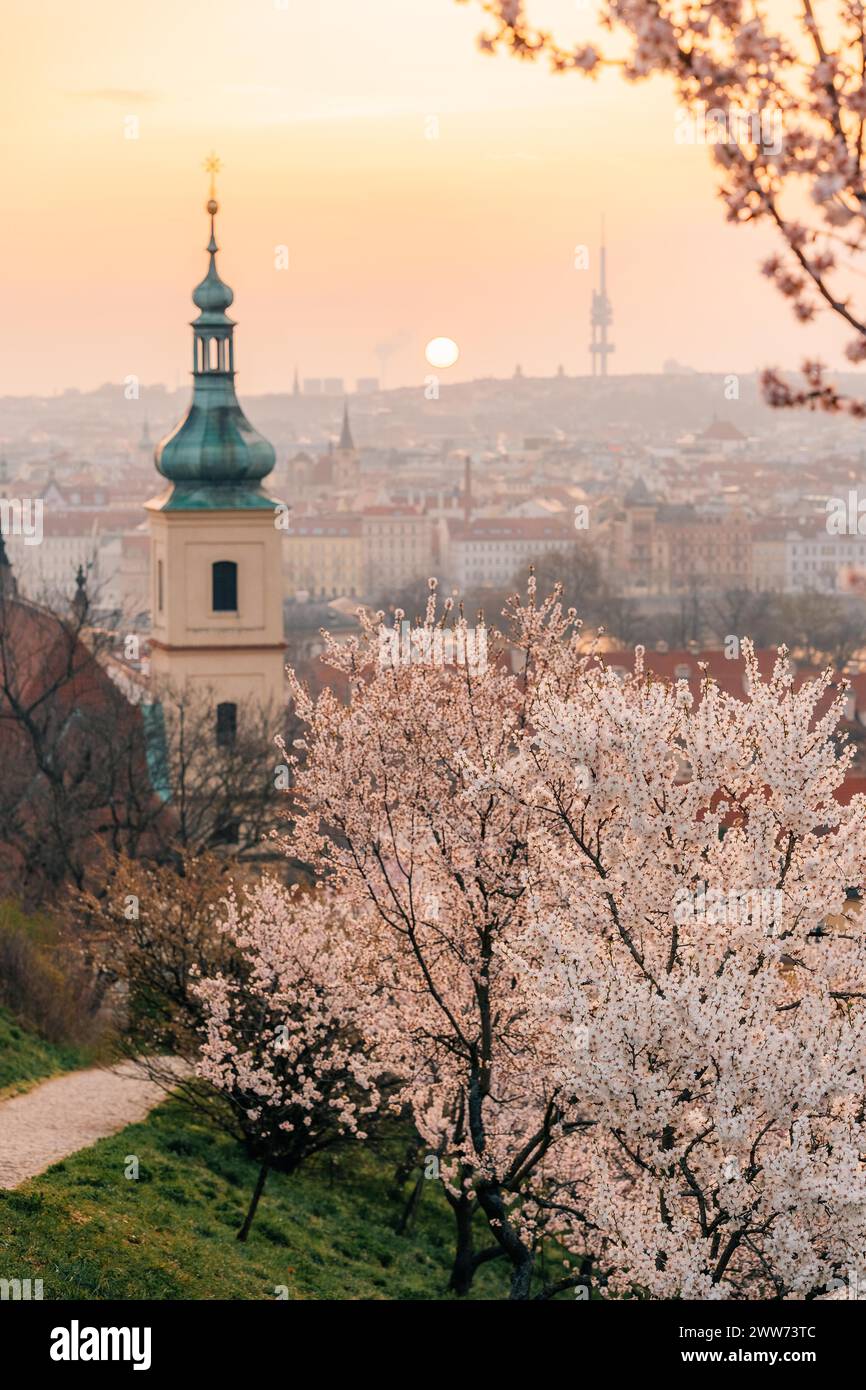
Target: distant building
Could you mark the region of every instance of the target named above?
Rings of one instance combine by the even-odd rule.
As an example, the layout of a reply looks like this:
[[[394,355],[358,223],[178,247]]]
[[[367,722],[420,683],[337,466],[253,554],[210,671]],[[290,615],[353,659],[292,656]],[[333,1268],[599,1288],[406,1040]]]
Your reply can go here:
[[[461,588],[499,586],[510,583],[519,573],[551,551],[569,552],[581,537],[569,523],[555,519],[512,517],[480,517],[470,521],[451,519],[444,522],[443,567],[449,578]]]
[[[434,521],[418,507],[381,505],[366,508],[361,514],[365,572],[365,592],[373,598],[396,593],[418,579],[429,577],[434,571]]]
[[[286,595],[291,598],[300,597],[331,599],[345,596],[358,597],[364,593],[365,571],[361,517],[344,513],[293,517],[291,527],[283,542],[283,572]]]
[[[82,508],[59,509],[45,504],[42,516],[43,539],[37,544],[28,544],[26,536],[9,533],[6,538],[10,561],[14,565],[18,585],[23,596],[49,603],[73,596],[76,570],[81,566],[87,574],[91,598],[95,607],[125,607],[115,580],[123,538],[133,533],[140,524],[140,513],[133,509],[105,511]]]
[[[832,593],[844,590],[846,572],[852,570],[862,571],[866,566],[866,536],[852,535],[830,535],[825,528],[804,527],[789,530],[785,540],[785,590],[791,593],[815,592]]]
[[[625,495],[623,506],[603,522],[602,543],[599,551],[604,572],[610,583],[628,594],[638,595],[662,593],[666,590],[668,562],[663,534],[656,523],[661,504],[651,495],[643,482],[639,481]]]
[[[758,592],[783,593],[787,586],[787,539],[789,523],[760,520],[753,523],[751,528],[753,588]]]
[[[747,518],[737,511],[718,514],[702,512],[686,507],[665,508],[659,520],[666,548],[668,573],[667,590],[672,593],[687,591],[693,588],[721,591],[752,588],[752,555],[750,526]]]
[[[710,425],[705,428],[698,437],[698,443],[722,454],[728,454],[733,453],[742,448],[747,442],[747,436],[740,431],[735,425],[730,422],[714,418]]]
[[[100,539],[97,561],[98,586],[94,593],[94,600],[98,607],[123,615],[136,624],[150,611],[150,538],[146,528],[140,526],[134,530],[110,534]]]
[[[653,497],[641,481],[626,494],[623,507],[606,522],[600,552],[607,577],[633,595],[674,594],[699,589],[722,591],[737,588],[751,588],[753,570],[751,521],[737,506],[723,512],[700,510],[693,505],[664,503]]]
[[[339,439],[336,443],[330,442],[327,452],[314,457],[306,451],[300,451],[279,468],[278,475],[285,484],[291,496],[296,499],[321,500],[341,491],[357,492],[360,476],[360,457],[353,440],[347,405],[345,402]],[[329,508],[337,509],[335,501]]]
[[[380,388],[379,378],[375,377],[363,377],[356,380],[356,389],[358,394],[373,394],[378,392]]]

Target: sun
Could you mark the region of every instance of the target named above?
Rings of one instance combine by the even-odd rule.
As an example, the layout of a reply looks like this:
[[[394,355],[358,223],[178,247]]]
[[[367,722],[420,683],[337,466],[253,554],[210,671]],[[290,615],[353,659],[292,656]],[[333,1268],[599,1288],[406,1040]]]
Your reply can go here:
[[[439,368],[446,368],[454,365],[459,357],[459,348],[455,341],[447,337],[435,337],[428,342],[425,349],[426,360],[432,366]]]

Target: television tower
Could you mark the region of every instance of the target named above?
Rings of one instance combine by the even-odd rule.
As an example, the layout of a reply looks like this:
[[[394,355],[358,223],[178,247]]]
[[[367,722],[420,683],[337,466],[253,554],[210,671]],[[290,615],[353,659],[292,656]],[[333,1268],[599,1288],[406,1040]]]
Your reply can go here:
[[[591,336],[590,350],[593,376],[607,376],[608,372],[607,356],[615,351],[614,345],[608,342],[608,330],[612,323],[612,307],[607,293],[606,280],[606,254],[604,228],[604,221],[602,218],[599,289],[592,292],[591,321]]]

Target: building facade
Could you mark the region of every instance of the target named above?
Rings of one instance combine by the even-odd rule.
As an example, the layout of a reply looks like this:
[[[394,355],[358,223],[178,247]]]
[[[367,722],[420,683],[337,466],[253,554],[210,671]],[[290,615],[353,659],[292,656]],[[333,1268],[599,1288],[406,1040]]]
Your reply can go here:
[[[579,533],[567,522],[554,518],[480,517],[475,519],[445,522],[446,534],[443,546],[444,568],[450,579],[460,587],[492,587],[512,583],[527,572],[529,566],[551,552],[568,554],[586,533]]]
[[[361,530],[365,570],[364,589],[369,596],[378,598],[397,593],[408,584],[434,574],[434,521],[419,507],[382,505],[368,507],[361,514]]]
[[[283,551],[283,569],[286,596],[292,598],[300,597],[332,599],[338,597],[359,597],[364,593],[365,572],[361,518],[347,513],[293,517],[290,530],[285,539]]]
[[[831,593],[847,590],[850,572],[863,573],[866,569],[866,536],[828,534],[826,527],[819,528],[804,527],[800,529],[791,528],[786,537],[785,554],[786,590],[791,593],[816,592]]]

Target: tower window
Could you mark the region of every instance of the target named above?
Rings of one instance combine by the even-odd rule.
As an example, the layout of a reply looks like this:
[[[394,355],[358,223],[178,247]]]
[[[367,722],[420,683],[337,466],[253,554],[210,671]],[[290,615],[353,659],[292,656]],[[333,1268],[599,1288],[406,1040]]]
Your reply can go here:
[[[164,568],[162,558],[157,561],[157,587],[158,611],[162,613],[164,605]]]
[[[214,612],[232,612],[237,611],[237,563],[230,561],[222,561],[212,564],[212,606]]]
[[[216,709],[216,742],[219,747],[231,747],[234,743],[237,731],[237,705],[232,702],[221,702]]]

